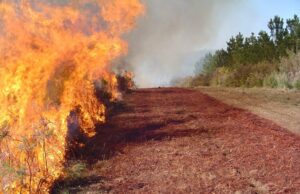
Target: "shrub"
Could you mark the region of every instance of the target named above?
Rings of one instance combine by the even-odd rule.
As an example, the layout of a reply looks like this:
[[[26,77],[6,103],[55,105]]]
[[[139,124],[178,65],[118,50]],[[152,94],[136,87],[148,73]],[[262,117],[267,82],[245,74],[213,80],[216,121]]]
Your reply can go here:
[[[67,179],[71,180],[76,179],[82,176],[82,174],[86,171],[87,167],[87,166],[84,162],[78,161],[71,161],[64,170],[64,177]]]
[[[200,74],[198,75],[191,80],[190,80],[189,84],[191,87],[202,86],[209,86],[210,77],[202,74]]]
[[[279,69],[280,72],[283,72],[288,73],[292,75],[294,75],[300,72],[300,52],[296,53],[298,54],[293,53],[289,53],[288,57],[282,58],[280,62]]]
[[[275,73],[273,73],[269,75],[263,80],[263,86],[265,87],[276,88],[278,87],[278,83],[276,78],[275,77]]]
[[[285,73],[278,73],[277,72],[276,77],[278,84],[278,88],[284,88],[291,89],[293,87],[291,82],[289,74]]]
[[[279,66],[279,70],[280,72],[279,77],[282,83],[281,85],[287,88],[299,88],[300,72],[300,53],[294,54],[296,53],[289,53],[288,57],[284,58],[282,58]]]
[[[295,89],[300,90],[300,79],[296,81],[294,85]]]
[[[232,86],[236,85],[234,83],[235,72],[230,71],[228,68],[224,67],[220,67],[219,69],[218,67],[212,76],[210,83],[210,85],[219,86]]]
[[[263,79],[264,75],[259,73],[250,73],[249,77],[246,79],[245,86],[248,87],[262,87],[263,85]]]
[[[291,78],[290,80],[290,76],[286,73],[281,73],[282,72],[278,73],[272,73],[264,79],[263,85],[266,87],[277,88],[292,89],[294,84],[293,85]]]

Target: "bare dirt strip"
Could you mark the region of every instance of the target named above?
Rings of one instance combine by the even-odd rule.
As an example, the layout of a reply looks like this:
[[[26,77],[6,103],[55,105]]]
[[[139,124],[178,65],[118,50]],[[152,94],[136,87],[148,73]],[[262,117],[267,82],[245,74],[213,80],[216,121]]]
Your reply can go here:
[[[119,111],[111,118],[105,127],[99,128],[98,133],[76,157],[90,161],[89,171],[82,179],[75,182],[68,188],[70,193],[227,193],[300,193],[300,137],[291,133],[268,120],[259,117],[247,111],[227,105],[199,91],[179,88],[159,88],[157,89],[142,89],[136,90],[124,97],[124,104],[119,107]]]
[[[280,126],[286,128],[292,132],[296,134],[300,135],[300,90],[277,89],[259,88],[237,88],[215,87],[200,87],[196,89],[198,89],[203,93],[207,94],[227,104],[244,109],[248,110],[253,113],[259,116],[273,121]]]

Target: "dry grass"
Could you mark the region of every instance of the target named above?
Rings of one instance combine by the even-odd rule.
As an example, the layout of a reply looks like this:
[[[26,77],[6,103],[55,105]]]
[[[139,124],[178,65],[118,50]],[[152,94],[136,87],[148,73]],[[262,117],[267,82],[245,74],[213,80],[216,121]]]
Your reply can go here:
[[[271,89],[259,88],[234,88],[212,87],[198,87],[199,90],[209,95],[230,105],[245,109],[264,118],[271,120],[282,127],[286,128],[293,132],[293,133],[300,134],[300,91],[288,90]]]

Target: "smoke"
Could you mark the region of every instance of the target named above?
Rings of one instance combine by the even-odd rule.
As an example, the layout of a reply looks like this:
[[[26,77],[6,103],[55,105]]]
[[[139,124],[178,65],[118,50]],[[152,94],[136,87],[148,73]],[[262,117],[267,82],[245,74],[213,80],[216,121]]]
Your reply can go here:
[[[161,86],[168,85],[172,79],[189,75],[193,73],[194,68],[193,64],[203,55],[209,50],[215,49],[213,43],[218,37],[224,18],[228,17],[231,13],[237,11],[243,1],[233,0],[226,0],[222,1],[218,0],[143,0],[146,7],[146,14],[141,18],[137,27],[134,31],[127,35],[126,39],[129,41],[129,54],[124,60],[134,72],[136,81],[139,86],[144,87]]]

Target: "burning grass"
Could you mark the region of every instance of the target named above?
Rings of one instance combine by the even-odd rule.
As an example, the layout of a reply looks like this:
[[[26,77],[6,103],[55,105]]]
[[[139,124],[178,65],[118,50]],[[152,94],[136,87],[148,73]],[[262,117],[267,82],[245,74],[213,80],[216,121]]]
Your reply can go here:
[[[95,126],[104,123],[107,110],[105,100],[114,101],[119,95],[117,80],[116,76],[109,72],[111,61],[127,52],[127,43],[121,38],[122,34],[127,32],[133,27],[135,20],[143,11],[143,7],[138,0],[104,0],[64,1],[64,3],[49,3],[53,1],[26,0],[18,1],[5,0],[0,2],[0,140],[0,173],[1,183],[0,192],[9,193],[47,193],[54,180],[62,175],[68,132],[72,133],[74,126],[78,127],[80,133],[88,138],[95,135]],[[100,87],[109,95],[108,99],[98,98],[95,91]],[[95,80],[101,80],[107,84],[98,86]]]

